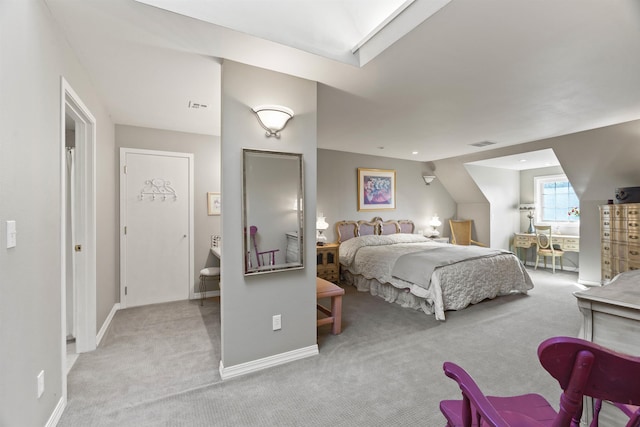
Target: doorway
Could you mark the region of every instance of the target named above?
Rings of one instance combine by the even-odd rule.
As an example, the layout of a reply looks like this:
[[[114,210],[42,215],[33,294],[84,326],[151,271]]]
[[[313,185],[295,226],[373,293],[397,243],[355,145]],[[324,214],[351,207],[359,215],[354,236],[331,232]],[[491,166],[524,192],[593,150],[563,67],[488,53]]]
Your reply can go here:
[[[192,298],[194,278],[193,265],[193,154],[124,148],[120,150],[120,220],[121,224],[120,245],[120,276],[121,286],[120,299],[122,308],[153,304]]]
[[[95,168],[96,120],[65,79],[61,77],[61,117],[60,154],[61,192],[61,289],[63,389],[66,395],[67,351],[67,341],[72,342],[71,351],[75,354],[95,350],[96,346],[96,247]]]

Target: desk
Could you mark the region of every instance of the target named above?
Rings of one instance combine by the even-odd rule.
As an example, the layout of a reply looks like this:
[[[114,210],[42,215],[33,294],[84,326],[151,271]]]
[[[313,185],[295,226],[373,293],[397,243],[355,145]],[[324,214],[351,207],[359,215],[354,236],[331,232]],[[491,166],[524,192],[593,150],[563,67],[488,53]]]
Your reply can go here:
[[[513,246],[518,258],[522,259],[520,251],[521,248],[527,249],[537,245],[536,236],[537,235],[528,233],[515,233],[514,235]],[[568,252],[579,252],[579,243],[580,237],[572,235],[552,235],[554,244],[558,244],[563,251]],[[526,251],[525,254],[525,259],[523,260],[526,264]]]
[[[640,354],[640,271],[625,273],[616,277],[610,284],[603,286],[596,286],[584,291],[573,292],[584,320],[578,337],[591,341],[616,351],[636,356]],[[628,421],[616,408],[605,402],[600,413],[600,425],[606,426],[623,425]],[[585,413],[588,423],[592,408],[590,399],[586,399]]]

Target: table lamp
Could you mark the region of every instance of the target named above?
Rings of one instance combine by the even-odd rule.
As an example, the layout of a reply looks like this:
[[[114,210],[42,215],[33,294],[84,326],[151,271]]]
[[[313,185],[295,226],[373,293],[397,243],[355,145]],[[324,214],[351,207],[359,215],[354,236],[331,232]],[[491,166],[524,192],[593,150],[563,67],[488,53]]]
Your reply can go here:
[[[329,225],[326,221],[325,218],[321,212],[320,214],[317,218],[316,225],[317,234],[316,237],[317,245],[322,246],[326,243],[327,239],[323,232],[325,230],[329,227]]]
[[[432,230],[430,230],[430,234],[429,237],[436,237],[440,234],[437,228],[438,227],[442,225],[442,224],[439,218],[436,213],[429,222],[429,226],[431,226]]]

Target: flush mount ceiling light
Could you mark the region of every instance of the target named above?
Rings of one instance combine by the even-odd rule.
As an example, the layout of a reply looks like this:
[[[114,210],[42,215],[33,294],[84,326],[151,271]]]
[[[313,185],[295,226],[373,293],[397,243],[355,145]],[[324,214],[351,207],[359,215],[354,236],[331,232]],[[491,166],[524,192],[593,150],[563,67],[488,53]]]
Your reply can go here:
[[[274,105],[262,105],[252,108],[252,110],[256,115],[260,124],[266,131],[266,136],[269,137],[274,136],[279,139],[280,133],[287,123],[294,115],[294,111],[284,106]]]

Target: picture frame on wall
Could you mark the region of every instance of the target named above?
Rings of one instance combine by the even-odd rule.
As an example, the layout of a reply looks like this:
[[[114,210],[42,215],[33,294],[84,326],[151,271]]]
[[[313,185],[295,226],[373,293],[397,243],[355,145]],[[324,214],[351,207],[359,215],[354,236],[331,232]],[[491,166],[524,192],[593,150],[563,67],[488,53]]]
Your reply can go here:
[[[396,170],[391,170],[379,169],[357,168],[358,184],[358,211],[392,210],[396,208]]]
[[[216,215],[221,215],[221,197],[219,192],[207,192],[207,202],[208,214],[209,216]]]

